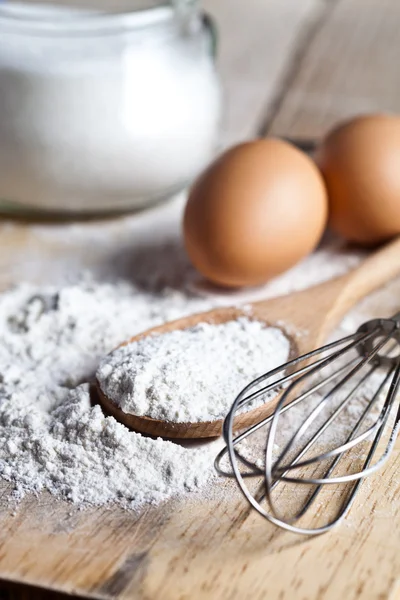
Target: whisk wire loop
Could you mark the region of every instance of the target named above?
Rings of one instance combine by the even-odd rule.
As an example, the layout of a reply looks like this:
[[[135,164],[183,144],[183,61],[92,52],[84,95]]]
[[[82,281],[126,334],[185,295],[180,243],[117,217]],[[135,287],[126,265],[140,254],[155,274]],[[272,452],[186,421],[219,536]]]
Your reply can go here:
[[[385,345],[389,340],[391,336],[386,336],[375,348],[372,352],[360,361],[326,394],[313,410],[290,440],[275,462],[274,469],[278,469],[280,464],[289,451],[317,417],[324,410],[324,405],[328,403],[334,395],[350,381],[366,364],[371,362],[375,356]],[[315,369],[313,372],[304,375],[295,381],[282,396],[274,412],[267,440],[266,465],[270,465],[272,461],[272,450],[274,442],[274,435],[276,431],[281,409],[287,397],[295,387],[302,384],[306,378],[315,373]],[[349,446],[355,445],[373,432],[376,428],[372,428],[368,435],[360,436],[359,441],[348,442]],[[321,454],[321,460],[337,453],[335,449],[323,456]],[[302,463],[301,467],[319,460],[317,456],[316,458]],[[266,480],[271,479],[271,475],[270,470],[266,467]],[[323,380],[323,386],[330,379]],[[343,451],[347,449],[343,445]],[[300,467],[300,464],[295,467]]]
[[[400,383],[400,354],[394,355],[388,344],[393,339],[398,351],[400,344],[400,312],[391,319],[376,319],[363,324],[355,333],[294,359],[254,380],[239,393],[224,421],[223,432],[226,446],[216,457],[215,466],[218,473],[226,477],[234,477],[247,501],[266,520],[291,532],[307,535],[317,535],[328,531],[342,520],[349,511],[364,478],[380,469],[390,456],[400,429],[400,406],[392,425],[388,426],[398,399]],[[326,484],[346,486],[334,514],[325,524],[306,527],[297,525],[297,521],[305,516]],[[292,516],[288,516],[278,507],[273,492],[281,484],[298,484],[315,487]],[[236,413],[262,400],[270,402],[272,393],[279,394],[272,413],[238,434],[233,433]],[[310,404],[311,410],[280,450],[277,442],[281,417],[293,409],[300,410],[303,402]],[[254,434],[261,433],[264,426],[267,431],[261,463],[243,454],[241,443]],[[339,421],[349,420],[345,441],[335,438],[329,440],[329,429],[337,425]],[[257,498],[248,489],[245,479],[263,477],[263,487],[258,487]],[[357,465],[365,451],[365,444],[371,444],[361,467]],[[341,460],[349,472],[342,474],[336,471]],[[382,451],[380,442],[388,428],[390,433]],[[228,455],[231,470],[221,466]],[[352,412],[353,401],[358,400],[361,393],[357,411]],[[327,449],[320,445],[327,435],[329,444]],[[384,400],[377,417],[374,416],[385,393]],[[351,461],[351,451],[360,453]],[[374,384],[374,378],[380,376],[379,386]],[[304,472],[311,467],[314,472],[308,475]],[[334,369],[332,367],[342,360],[346,361]],[[314,446],[318,451],[307,455]],[[373,462],[379,447],[380,456]],[[366,405],[358,416],[363,401]],[[278,447],[278,457],[273,457]]]
[[[224,421],[223,428],[223,435],[226,446],[218,455],[215,460],[215,468],[220,475],[227,477],[236,477],[235,470],[229,473],[220,466],[224,457],[228,452],[232,468],[237,458],[251,470],[243,476],[250,477],[259,475],[264,472],[253,465],[235,449],[236,445],[269,423],[273,419],[273,414],[259,421],[243,432],[233,438],[233,423],[236,412],[264,394],[282,389],[285,385],[299,375],[305,374],[312,369],[330,364],[335,359],[354,348],[358,343],[366,341],[376,333],[374,330],[363,334],[357,332],[312,351],[302,356],[295,358],[263,375],[248,384],[238,395],[234,401]],[[248,395],[250,390],[268,380],[283,372],[288,374]],[[351,343],[327,357],[318,358],[314,363],[308,363],[311,358],[348,343]],[[305,397],[300,396],[281,408],[281,414],[300,403]],[[303,362],[304,366],[293,372],[292,368]],[[313,388],[310,393],[321,387],[318,383],[318,388]],[[334,378],[334,373],[329,379]]]

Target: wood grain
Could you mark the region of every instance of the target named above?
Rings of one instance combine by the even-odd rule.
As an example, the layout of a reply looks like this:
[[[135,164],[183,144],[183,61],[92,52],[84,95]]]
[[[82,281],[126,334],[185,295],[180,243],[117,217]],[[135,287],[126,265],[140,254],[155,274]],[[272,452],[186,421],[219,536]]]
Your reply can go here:
[[[179,598],[257,598],[275,598],[324,599],[389,598],[396,585],[399,569],[398,551],[400,508],[396,499],[400,492],[400,454],[398,450],[384,472],[370,479],[363,487],[356,503],[345,523],[332,534],[307,541],[276,529],[249,510],[236,490],[228,483],[220,483],[214,491],[214,497],[200,503],[171,503],[160,509],[150,509],[138,517],[117,508],[79,511],[44,494],[38,499],[28,499],[18,508],[14,517],[5,519],[0,535],[1,553],[0,566],[3,576],[22,580],[97,598],[121,598],[175,600]]]
[[[289,136],[295,139],[317,139],[339,120],[353,116],[361,112],[400,111],[400,71],[397,66],[400,53],[400,11],[398,0],[331,0],[329,9],[319,28],[303,47],[300,58],[294,59],[296,68],[290,72],[291,76],[286,82],[286,87],[280,101],[269,114],[266,121],[266,129],[273,134]]]

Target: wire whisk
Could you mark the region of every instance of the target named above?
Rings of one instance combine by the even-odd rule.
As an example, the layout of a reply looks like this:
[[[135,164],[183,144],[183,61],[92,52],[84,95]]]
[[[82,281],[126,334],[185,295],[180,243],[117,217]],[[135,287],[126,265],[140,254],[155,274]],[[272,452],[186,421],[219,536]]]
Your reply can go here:
[[[215,467],[221,476],[234,477],[247,501],[260,515],[275,525],[298,534],[317,535],[326,532],[343,520],[349,511],[364,479],[382,467],[393,450],[400,427],[400,408],[398,400],[398,391],[400,383],[400,312],[389,319],[375,319],[363,324],[355,333],[294,359],[254,380],[239,393],[224,421],[223,432],[226,446],[216,458]],[[233,429],[234,417],[248,406],[263,402],[263,396],[276,392],[275,405],[272,413],[238,434]],[[247,482],[250,478],[255,480],[255,489],[251,490]],[[309,526],[301,524],[307,518],[312,521]],[[324,490],[340,492],[326,496]]]

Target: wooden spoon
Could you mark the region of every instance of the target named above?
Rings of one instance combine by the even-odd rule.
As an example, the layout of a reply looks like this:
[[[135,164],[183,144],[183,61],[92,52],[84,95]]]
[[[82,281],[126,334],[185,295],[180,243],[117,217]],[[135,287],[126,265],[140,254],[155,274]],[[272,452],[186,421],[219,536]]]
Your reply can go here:
[[[400,273],[400,237],[396,239],[368,257],[360,266],[347,274],[303,291],[251,304],[252,310],[250,314],[238,308],[221,308],[179,319],[148,330],[124,342],[121,346],[137,341],[150,334],[161,334],[179,329],[183,330],[202,322],[220,324],[242,316],[247,316],[263,322],[268,326],[279,327],[291,341],[292,354],[303,354],[321,345],[326,337],[343,316],[356,302]],[[170,438],[206,438],[221,435],[222,419],[209,422],[177,423],[128,414],[123,411],[102,392],[98,381],[96,381],[100,402],[105,411],[130,428],[143,433]],[[275,398],[261,406],[238,415],[234,423],[235,430],[247,427],[272,413],[277,401]]]

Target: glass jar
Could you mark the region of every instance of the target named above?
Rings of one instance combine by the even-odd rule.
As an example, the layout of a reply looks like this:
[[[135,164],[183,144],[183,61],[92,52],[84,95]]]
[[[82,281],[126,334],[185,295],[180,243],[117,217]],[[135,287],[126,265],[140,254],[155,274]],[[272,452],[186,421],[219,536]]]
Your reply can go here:
[[[207,18],[183,0],[183,7],[175,0],[174,4],[158,3],[152,7],[111,12],[101,9],[10,3],[0,4],[0,202],[1,209],[60,213],[99,214],[140,208],[172,195],[190,182],[203,167],[214,151],[220,115],[220,90],[214,64],[215,31]]]

